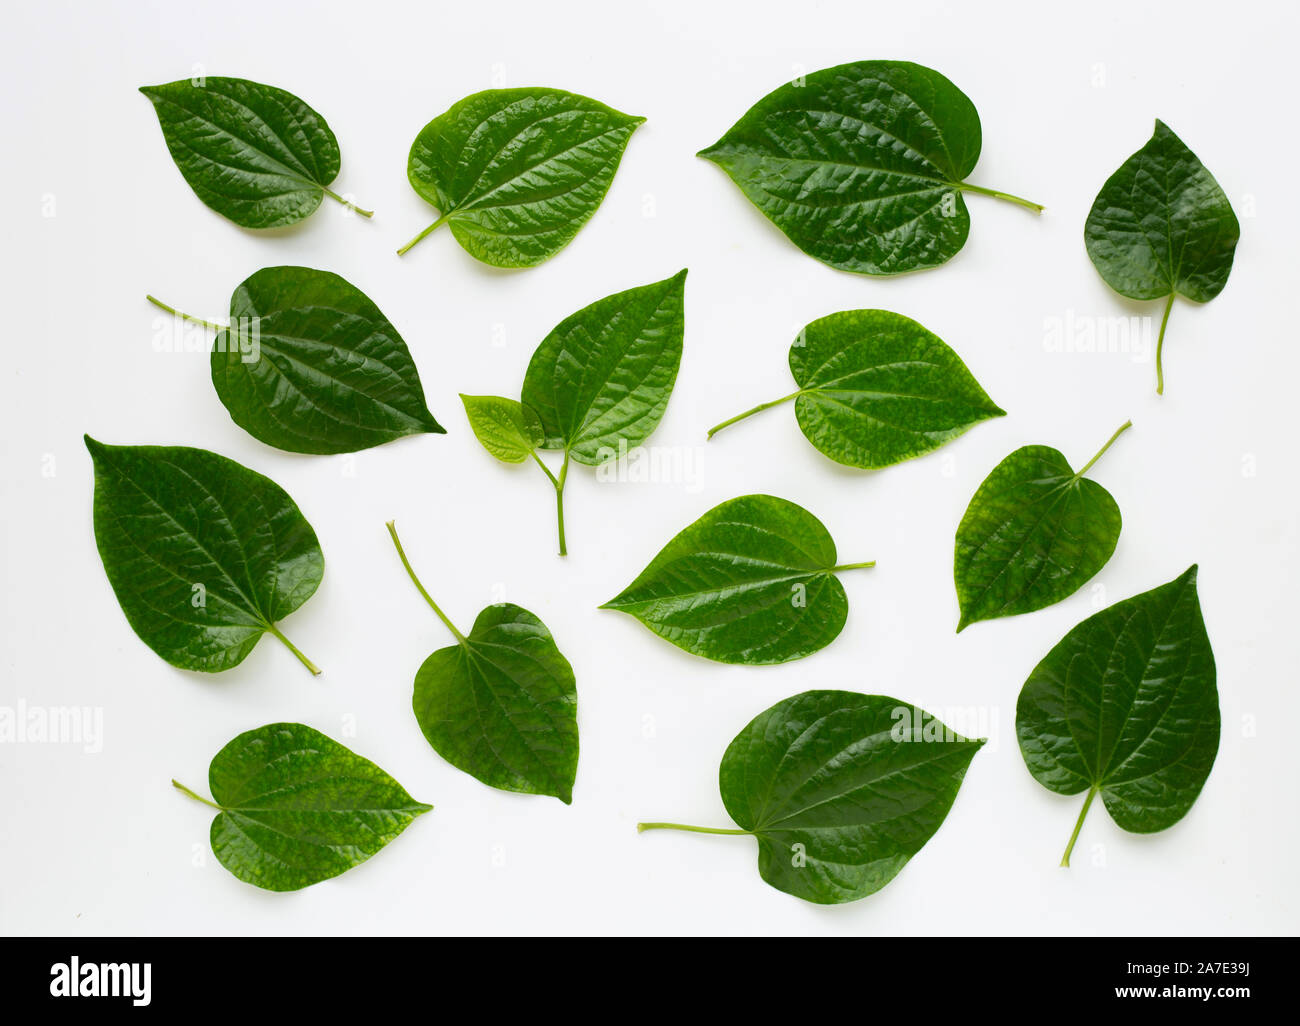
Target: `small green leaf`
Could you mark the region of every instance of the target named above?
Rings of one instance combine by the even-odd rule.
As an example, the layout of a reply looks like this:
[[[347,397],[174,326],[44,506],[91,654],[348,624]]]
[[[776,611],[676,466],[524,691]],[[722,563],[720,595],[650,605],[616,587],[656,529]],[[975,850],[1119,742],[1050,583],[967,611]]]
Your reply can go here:
[[[837,565],[835,543],[819,520],[799,505],[768,495],[750,495],[723,502],[673,538],[625,591],[600,607],[629,613],[658,635],[690,653],[725,663],[768,664],[785,662],[813,654],[836,638],[845,624],[848,606],[844,589],[834,575],[837,571],[874,566],[874,562]]]
[[[336,137],[320,115],[296,96],[283,90],[242,79],[214,77],[140,88],[153,104],[172,157],[191,188],[207,206],[245,228],[264,229],[294,224],[313,213],[326,195],[366,218],[373,216],[328,188],[340,171],[340,155]]]
[[[963,191],[1000,197],[1041,213],[1041,205],[963,181],[974,169],[982,147],[979,116],[969,98],[940,73],[913,63],[877,60],[852,63],[818,71],[778,88],[755,104],[717,143],[697,154],[719,165],[761,211],[805,253],[833,267],[857,273],[889,275],[938,266],[954,256],[965,243],[970,227]]]
[[[991,472],[974,495],[956,531],[954,577],[961,614],[958,632],[974,622],[1039,610],[1073,594],[1105,565],[1116,548],[1123,520],[1113,497],[1099,484],[1083,476],[1131,423],[1127,421],[1077,474],[1058,450],[1044,446],[1025,446],[1012,453]]]
[[[525,462],[544,441],[544,433],[537,415],[529,408],[514,400],[495,396],[472,396],[460,394],[472,429],[485,449],[498,460],[510,463]]]
[[[1157,345],[1157,393],[1163,393],[1162,345],[1174,297],[1180,295],[1200,304],[1217,297],[1227,283],[1241,229],[1225,193],[1204,165],[1163,122],[1156,120],[1153,137],[1108,179],[1092,206],[1085,225],[1085,244],[1092,262],[1106,283],[1121,295],[1138,300],[1166,299]]]
[[[470,95],[425,126],[411,147],[407,175],[415,191],[441,213],[438,219],[397,252],[404,253],[443,223],[447,223],[458,243],[475,258],[497,267],[518,268],[537,266],[566,246],[597,210],[609,187],[632,133],[646,119],[623,114],[587,97],[548,88],[495,89]]]
[[[1197,566],[1192,566],[1176,580],[1108,607],[1074,627],[1035,668],[1024,685],[1017,703],[1016,730],[1027,769],[1044,787],[1063,796],[1088,792],[1061,864],[1066,867],[1090,805],[1098,793],[1115,823],[1128,832],[1149,833],[1167,829],[1186,815],[1200,793],[1216,757],[1221,731],[1214,659],[1196,592]]]
[[[210,357],[212,384],[234,422],[260,441],[285,451],[314,454],[351,453],[418,433],[445,433],[428,409],[419,375],[405,342],[375,304],[362,292],[334,273],[302,267],[282,266],[261,269],[239,285],[231,297],[229,326],[200,321],[217,331]],[[153,298],[152,303],[178,316],[198,321]]]
[[[753,835],[758,841],[760,876],[778,890],[818,904],[837,904],[864,898],[887,885],[940,828],[957,794],[972,757],[985,742],[962,737],[925,712],[889,697],[840,691],[809,691],[777,703],[754,719],[728,746],[720,766],[720,790],[727,811],[741,830],[692,827],[671,823],[640,823],[637,830],[666,828],[708,833]]]
[[[240,880],[270,891],[293,891],[336,876],[367,860],[403,832],[410,822],[433,807],[416,801],[384,770],[310,727],[297,723],[275,723],[241,734],[224,747],[210,762],[209,785],[214,801],[209,802],[176,781],[172,785],[192,797],[219,810],[210,829],[211,848],[219,862]]]
[[[443,613],[419,581],[402,548],[393,521],[386,525],[408,575],[428,604],[457,640],[457,644],[432,652],[415,676],[413,707],[417,721],[431,746],[448,762],[490,786],[506,791],[554,796],[570,805],[579,752],[575,674],[542,621],[522,607],[508,603],[494,604],[481,611],[469,635],[462,634]]]
[[[918,323],[902,315],[883,310],[853,310],[832,314],[807,324],[790,348],[789,365],[799,390],[789,396],[760,405],[709,430],[710,439],[719,430],[761,411],[794,399],[796,418],[805,436],[822,454],[843,465],[875,470],[927,453],[961,434],[980,421],[1005,414],[984,391],[954,351]]]
[[[325,563],[315,533],[291,498],[276,483],[231,460],[201,448],[107,445],[85,436],[95,467],[94,526],[97,545],[109,581],[130,625],[142,641],[173,666],[205,672],[220,672],[241,663],[265,632],[277,636],[315,675],[320,672],[274,625],[308,600],[321,582]]]

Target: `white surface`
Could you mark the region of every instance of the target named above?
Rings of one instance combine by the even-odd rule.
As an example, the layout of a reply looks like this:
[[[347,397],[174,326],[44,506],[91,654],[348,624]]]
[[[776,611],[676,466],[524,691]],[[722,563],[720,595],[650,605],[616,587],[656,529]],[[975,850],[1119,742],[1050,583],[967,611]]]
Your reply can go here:
[[[0,929],[6,933],[773,932],[778,934],[1295,932],[1297,925],[1295,774],[1297,571],[1295,260],[1294,8],[1273,3],[1090,4],[1084,17],[1049,6],[830,3],[656,4],[281,4],[257,3],[12,4],[3,41],[6,355],[3,376],[4,635],[0,703],[102,708],[102,753],[67,744],[0,744]],[[947,267],[887,281],[839,273],[804,256],[760,216],[716,167],[694,157],[764,93],[802,71],[873,57],[911,59],[941,70],[971,97],[983,118],[984,151],[972,181],[1045,202],[1045,215],[971,195],[971,240]],[[728,825],[717,790],[717,760],[734,733],[767,705],[805,689],[831,687],[888,693],[936,712],[974,708],[991,731],[943,828],[890,887],[863,902],[828,909],[805,904],[760,882],[750,839],[634,832],[638,818]],[[81,432],[109,441],[210,447],[273,477],[294,496],[320,536],[329,568],[320,592],[282,626],[326,672],[315,680],[271,638],[234,671],[211,677],[171,669],[134,637],[112,596],[92,541],[92,473]],[[1147,838],[1124,834],[1095,805],[1069,872],[1056,867],[1082,799],[1052,796],[1027,774],[1014,739],[1015,698],[1028,671],[1068,629],[1096,608],[1170,580],[1195,561],[1217,663],[1224,729],[1218,760],[1198,804],[1177,827]],[[281,262],[334,269],[371,295],[409,342],[445,436],[420,436],[349,457],[297,457],[262,446],[232,424],[212,391],[204,354],[156,354],[149,291],[194,314],[221,317],[235,284],[260,267]],[[689,268],[685,362],[655,443],[701,462],[692,480],[605,485],[575,466],[566,495],[572,556],[555,557],[552,492],[536,467],[496,464],[470,434],[456,392],[517,395],[531,350],[558,320],[600,296]],[[476,263],[442,230],[400,260],[393,250],[433,218],[405,181],[407,147],[425,122],[468,93],[500,84],[562,86],[645,116],[602,208],[569,248],[538,269],[505,274]],[[623,615],[598,611],[678,529],[724,498],[762,490],[797,500],[827,523],[845,560],[879,559],[879,569],[844,576],[852,610],[844,635],[817,656],[775,668],[722,667],[683,654]],[[435,810],[367,865],[296,895],[264,894],[225,873],[207,850],[208,812],[168,786],[172,775],[203,790],[209,758],[237,732],[283,718],[311,724],[375,760]],[[491,600],[515,600],[544,618],[578,674],[582,752],[573,805],[493,791],[447,765],[426,745],[409,710],[410,681],[424,655],[450,641],[403,575],[383,526],[393,516],[425,584],[463,627]],[[873,475],[835,467],[806,443],[785,406],[701,444],[710,424],[791,389],[785,354],[799,326],[830,311],[875,305],[910,314],[950,343],[1009,415],[924,458]],[[1112,295],[1089,264],[1081,239],[1084,217],[1103,180],[1149,137],[1154,116],[1166,120],[1216,174],[1242,219],[1243,236],[1227,290],[1203,309],[1179,301],[1166,340],[1167,397],[1155,398],[1153,365],[1124,354],[1048,352],[1048,320],[1160,314]],[[994,463],[1022,443],[1050,443],[1079,465],[1128,417],[1136,424],[1093,471],[1125,513],[1118,552],[1088,588],[1050,609],[953,633],[952,532],[973,491]],[[253,235],[209,212],[183,183],[138,86],[188,77],[193,66],[288,87],[323,113],[340,139],[344,168],[335,186],[378,212],[372,223],[348,217],[332,201],[295,230]]]

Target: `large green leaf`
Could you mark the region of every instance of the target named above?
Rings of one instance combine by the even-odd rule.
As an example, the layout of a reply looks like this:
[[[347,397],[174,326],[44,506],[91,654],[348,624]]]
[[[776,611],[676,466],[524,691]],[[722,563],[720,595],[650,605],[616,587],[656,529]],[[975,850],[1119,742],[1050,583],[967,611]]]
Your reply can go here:
[[[555,488],[560,556],[567,553],[562,496],[571,459],[585,465],[600,465],[643,443],[662,419],[681,361],[684,331],[684,270],[670,278],[608,296],[576,312],[557,325],[534,351],[525,376],[521,405],[499,397],[462,397],[475,434],[491,455],[508,462],[521,462],[532,456]],[[536,453],[537,448],[563,450],[563,463],[557,476]]]
[[[445,433],[428,410],[419,375],[406,344],[390,322],[366,295],[335,273],[302,267],[280,266],[260,269],[237,287],[231,298],[229,326],[210,325],[218,330],[210,356],[212,383],[235,423],[266,444],[291,452],[318,454],[350,453],[417,433]],[[174,313],[169,306],[149,297],[157,305]]]
[[[500,267],[516,268],[537,266],[566,246],[597,210],[608,189],[632,132],[646,119],[621,113],[589,98],[550,88],[493,89],[466,97],[425,126],[411,147],[407,176],[416,192],[439,211],[439,218],[399,251],[403,253],[445,222],[460,245],[478,260]]]
[[[308,217],[327,195],[365,217],[373,216],[327,188],[340,172],[340,155],[336,138],[322,117],[299,98],[283,90],[242,79],[214,77],[140,88],[153,104],[171,155],[191,188],[206,205],[243,227],[260,229],[286,226]]]
[[[844,590],[834,573],[875,563],[836,564],[835,542],[818,519],[798,505],[769,495],[749,495],[721,503],[673,538],[626,589],[601,607],[631,614],[655,633],[688,652],[725,663],[768,664],[791,661],[820,650],[837,637],[846,622],[848,605]]]
[[[1098,793],[1114,821],[1124,830],[1145,834],[1166,829],[1186,815],[1202,789],[1218,752],[1220,725],[1215,663],[1196,592],[1197,566],[1193,566],[1176,580],[1108,607],[1074,627],[1033,670],[1019,695],[1016,724],[1020,747],[1029,771],[1045,788],[1065,796],[1088,792],[1061,864],[1066,866],[1091,802]]]
[[[760,405],[711,429],[710,438],[719,430],[762,410],[794,399],[797,423],[810,442],[823,454],[841,464],[867,469],[882,468],[928,452],[961,434],[980,421],[1005,415],[977,383],[958,355],[939,338],[908,317],[885,310],[852,310],[832,314],[807,324],[790,348],[789,364],[799,390],[786,397]]]
[[[809,691],[778,703],[756,717],[728,746],[720,767],[720,790],[726,809],[741,830],[701,828],[668,823],[641,823],[637,829],[672,828],[708,833],[752,834],[758,841],[760,875],[770,886],[813,903],[834,904],[858,900],[886,886],[938,830],[956,797],[972,757],[985,741],[964,738],[925,712],[889,697],[840,691]]]
[[[173,666],[214,673],[241,663],[264,633],[273,633],[314,673],[321,672],[287,640],[275,624],[298,608],[317,590],[325,565],[315,533],[291,498],[273,481],[227,458],[199,448],[107,445],[85,436],[95,467],[94,524],[96,541],[109,581],[130,625],[142,641]]]
[[[415,677],[413,706],[417,721],[431,746],[448,762],[490,786],[508,791],[555,796],[570,804],[579,751],[576,686],[573,671],[542,621],[524,608],[503,602],[483,609],[468,636],[459,632],[420,583],[404,552],[392,521],[387,527],[408,575],[426,601],[456,638],[456,645],[434,651],[422,664]]]
[[[1092,262],[1108,285],[1120,294],[1136,300],[1166,299],[1157,347],[1157,392],[1163,393],[1162,343],[1174,298],[1179,294],[1197,303],[1208,302],[1222,291],[1230,273],[1240,232],[1239,223],[1222,188],[1201,162],[1163,122],[1156,120],[1153,137],[1108,179],[1091,207],[1085,226],[1085,243]]]
[[[1074,472],[1060,451],[1046,446],[1025,446],[1008,455],[987,477],[973,497],[956,531],[954,578],[961,613],[958,632],[973,622],[1038,610],[1072,595],[1104,566],[1116,548],[1122,522],[1119,506],[1102,486],[1083,476],[1130,423],[1126,423],[1080,471]]]
[[[805,253],[841,270],[878,275],[889,275],[941,265],[961,250],[970,229],[963,191],[998,196],[1041,212],[1040,205],[963,181],[973,170],[981,152],[981,124],[973,103],[937,71],[907,62],[877,60],[851,63],[819,71],[778,88],[754,105],[718,142],[698,154],[720,165],[751,201]]]
[[[209,802],[174,780],[172,784],[192,797],[220,810],[209,830],[212,849],[220,863],[241,881],[272,891],[293,891],[335,876],[367,860],[403,832],[412,820],[433,807],[416,801],[384,770],[314,729],[298,723],[275,723],[239,735],[213,757],[208,781],[214,802]]]

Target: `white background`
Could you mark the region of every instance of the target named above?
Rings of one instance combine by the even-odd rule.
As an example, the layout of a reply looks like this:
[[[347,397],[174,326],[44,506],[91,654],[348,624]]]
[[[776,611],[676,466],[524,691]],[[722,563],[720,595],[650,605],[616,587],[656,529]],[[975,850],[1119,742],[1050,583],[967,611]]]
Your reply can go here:
[[[103,752],[68,744],[0,744],[0,929],[7,933],[758,932],[786,934],[1294,932],[1297,924],[1295,724],[1297,720],[1296,258],[1294,7],[1272,3],[1091,3],[1077,16],[1047,4],[791,3],[223,3],[27,3],[8,7],[0,73],[4,118],[3,614],[0,703],[102,708]],[[975,101],[985,146],[972,181],[1044,202],[1044,215],[972,195],[970,242],[945,268],[884,281],[837,272],[799,253],[713,165],[694,157],[760,97],[800,72],[865,58],[911,59],[941,70]],[[883,892],[850,906],[816,908],[760,881],[752,839],[634,831],[639,818],[729,825],[717,791],[717,762],[732,736],[769,704],[811,687],[884,692],[933,711],[983,714],[990,735],[940,832]],[[282,627],[326,672],[315,680],[272,638],[219,677],[173,670],[133,636],[106,581],[91,535],[92,470],[81,433],[112,443],[209,447],[273,477],[295,498],[319,535],[329,565],[321,590]],[[1014,701],[1029,670],[1070,627],[1099,607],[1168,581],[1194,561],[1217,664],[1224,732],[1217,762],[1197,805],[1175,828],[1147,838],[1122,833],[1095,804],[1069,871],[1056,866],[1082,799],[1053,796],[1027,774],[1014,740]],[[420,436],[348,457],[302,457],[263,447],[233,424],[214,395],[204,354],[156,352],[151,292],[194,314],[220,318],[242,278],[272,263],[336,270],[372,297],[407,339],[445,436]],[[537,467],[495,463],[469,433],[457,392],[517,395],[531,350],[561,318],[603,295],[670,275],[688,265],[685,357],[655,442],[699,462],[681,481],[611,484],[576,466],[567,489],[571,557],[555,557],[552,491]],[[644,116],[604,205],[570,247],[538,269],[504,273],[474,262],[443,229],[400,260],[393,251],[435,216],[405,181],[406,151],[419,128],[465,94],[500,84],[561,86]],[[845,562],[876,558],[880,567],[844,576],[852,610],[844,634],[819,655],[774,668],[723,667],[684,654],[621,614],[599,611],[674,533],[719,501],[753,491],[793,498],[825,521]],[[208,759],[238,732],[277,720],[305,721],[375,760],[435,810],[362,868],[297,894],[268,894],[234,880],[207,850],[208,811],[171,788],[172,775],[204,791]],[[424,656],[451,640],[406,580],[383,527],[394,516],[423,581],[463,629],[484,605],[507,598],[541,615],[577,671],[582,751],[573,805],[493,791],[443,762],[426,744],[409,709],[412,678]],[[787,405],[702,443],[712,423],[792,389],[785,355],[800,325],[836,310],[879,306],[914,316],[954,347],[1008,416],[979,426],[938,453],[874,474],[834,466],[802,439]],[[1150,136],[1154,117],[1165,119],[1216,175],[1243,221],[1235,268],[1224,294],[1205,307],[1176,303],[1166,345],[1167,396],[1156,399],[1152,364],[1129,353],[1054,353],[1047,343],[1053,318],[1159,317],[1160,304],[1131,304],[1110,292],[1087,261],[1081,227],[1100,184]],[[1128,417],[1135,425],[1092,471],[1125,513],[1118,550],[1093,583],[1056,607],[955,632],[952,535],[968,499],[995,462],[1023,443],[1053,444],[1078,466]],[[197,201],[171,161],[142,86],[188,77],[195,68],[287,87],[323,113],[340,139],[344,168],[335,186],[378,212],[369,222],[330,203],[293,229],[256,234],[235,227]]]

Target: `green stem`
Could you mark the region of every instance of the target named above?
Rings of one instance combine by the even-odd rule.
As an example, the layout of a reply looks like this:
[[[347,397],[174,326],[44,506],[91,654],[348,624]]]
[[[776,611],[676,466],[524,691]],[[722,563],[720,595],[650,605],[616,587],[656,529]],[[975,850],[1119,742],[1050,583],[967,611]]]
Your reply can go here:
[[[146,295],[146,299],[152,304],[174,316],[190,322],[202,325],[217,331],[226,330],[228,326],[198,318],[179,311],[151,295]]]
[[[1132,426],[1131,419],[1119,427],[1110,438],[1088,463],[1083,466],[1074,476],[1075,480],[1082,478],[1086,472],[1090,469],[1111,446],[1121,434]]]
[[[1001,199],[1018,204],[1037,213],[1041,213],[1045,209],[1042,205],[1015,195],[962,182],[957,185],[958,189]]]
[[[267,630],[276,637],[310,670],[312,674],[318,676],[323,672],[301,651],[273,624],[268,624]]]
[[[838,565],[831,568],[831,572],[837,572],[856,569],[872,568],[876,566],[876,561],[869,561],[856,563]]]
[[[429,226],[418,234],[406,244],[397,250],[397,255],[403,255],[448,220],[450,213],[441,216]]]
[[[172,778],[171,782],[174,787],[195,800],[211,807],[219,811],[225,811],[222,807],[211,801],[201,796]]]
[[[405,553],[395,528],[395,521],[388,521],[386,525],[404,567],[414,585],[438,617],[460,642],[465,642],[466,638],[452,623],[435,602],[423,586],[414,571]]]
[[[1075,825],[1061,861],[1060,866],[1066,868],[1070,865],[1070,857],[1091,804],[1097,792],[1097,787],[1093,786],[1089,791]]]
[[[709,430],[707,434],[708,439],[721,430],[750,416],[794,399],[800,395],[803,389],[779,399],[757,405],[751,409],[722,422]]]
[[[737,829],[703,827],[667,822],[642,822],[637,824],[638,833],[655,829],[672,829],[682,831],[711,834],[732,835],[752,835],[752,831]]]
[[[1168,321],[1176,293],[1171,292],[1167,299],[1159,331],[1156,354],[1157,386],[1157,395],[1163,395],[1162,347]]]
[[[555,484],[558,530],[559,556],[567,556],[565,533],[563,499],[563,491],[569,466],[569,453],[566,449],[561,471]]]
[[[323,187],[324,193],[352,211],[367,218],[373,217],[373,211],[364,209],[347,200],[330,189]]]

